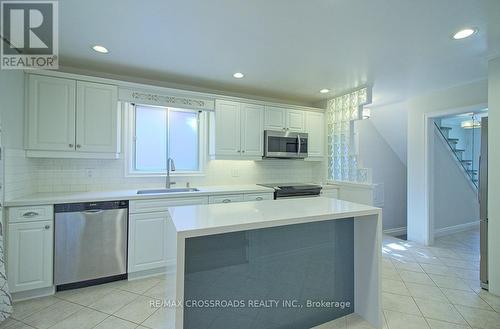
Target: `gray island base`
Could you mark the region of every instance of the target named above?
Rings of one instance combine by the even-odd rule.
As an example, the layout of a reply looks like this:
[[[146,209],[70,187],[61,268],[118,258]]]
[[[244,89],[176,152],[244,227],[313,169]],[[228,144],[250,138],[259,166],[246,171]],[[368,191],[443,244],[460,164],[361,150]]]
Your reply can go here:
[[[376,328],[381,328],[380,308],[381,209],[333,199],[321,198],[251,202],[243,204],[186,206],[169,208],[170,217],[168,235],[172,270],[175,274],[162,307],[170,307],[167,328],[205,329],[218,328],[311,328],[355,312],[360,315]]]

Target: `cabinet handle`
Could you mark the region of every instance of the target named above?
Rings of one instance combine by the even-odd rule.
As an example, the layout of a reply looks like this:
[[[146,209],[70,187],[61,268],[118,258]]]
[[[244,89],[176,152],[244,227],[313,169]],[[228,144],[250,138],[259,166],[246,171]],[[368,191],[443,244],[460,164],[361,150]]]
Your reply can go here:
[[[46,225],[43,227],[47,230],[50,229],[50,225]]]
[[[261,197],[256,197],[257,202],[258,201],[262,201],[264,199]]]
[[[74,144],[69,144],[69,147],[72,148],[74,147]]]
[[[241,150],[237,150],[238,153],[241,153]]]
[[[76,145],[77,148],[81,148],[81,145],[79,144]]]
[[[229,199],[225,199],[221,202],[225,203],[229,203],[232,201]]]
[[[35,217],[39,215],[39,213],[31,211],[29,212],[27,212],[22,215],[22,216],[26,218],[30,218]]]
[[[242,153],[245,153],[245,150],[242,150]]]

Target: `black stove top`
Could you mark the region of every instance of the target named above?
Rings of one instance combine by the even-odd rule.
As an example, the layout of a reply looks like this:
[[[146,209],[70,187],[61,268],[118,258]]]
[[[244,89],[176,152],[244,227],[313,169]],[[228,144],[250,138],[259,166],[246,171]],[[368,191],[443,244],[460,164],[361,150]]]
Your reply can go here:
[[[321,192],[322,187],[319,185],[299,183],[292,183],[288,184],[280,183],[274,184],[258,184],[258,185],[275,189],[274,198],[298,197],[315,196],[319,196]]]

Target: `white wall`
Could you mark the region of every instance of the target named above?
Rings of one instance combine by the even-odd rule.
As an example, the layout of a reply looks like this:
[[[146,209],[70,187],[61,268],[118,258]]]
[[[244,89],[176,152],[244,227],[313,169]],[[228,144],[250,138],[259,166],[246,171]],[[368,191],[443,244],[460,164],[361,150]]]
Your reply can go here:
[[[372,180],[373,184],[383,184],[383,204],[374,204],[383,208],[383,230],[406,229],[407,204],[406,193],[406,166],[401,160],[377,129],[371,119],[366,120],[356,121],[356,129],[359,134],[359,143],[358,147],[359,155],[359,160],[363,167],[371,168],[372,172]],[[393,130],[401,131],[405,129],[396,129],[392,127]],[[376,194],[378,189],[375,189]]]
[[[407,129],[404,129],[407,127],[408,115],[406,103],[397,103],[395,104],[387,105],[371,108],[371,121],[381,135],[399,158],[402,163],[406,166],[407,158]]]
[[[427,165],[429,139],[432,135],[428,134],[427,127],[429,117],[445,115],[455,113],[461,113],[485,108],[488,99],[487,90],[488,80],[480,80],[422,96],[408,101],[408,145],[407,149],[408,155],[407,159],[408,181],[408,239],[428,245],[431,241],[429,226],[429,169]]]
[[[432,199],[431,208],[434,219],[434,229],[436,233],[441,234],[447,232],[444,229],[453,227],[459,225],[474,223],[479,221],[479,204],[477,196],[477,190],[474,188],[450,149],[436,128],[433,131],[433,162],[431,170],[433,175],[432,184]]]
[[[23,149],[23,130],[24,104],[24,76],[23,71],[17,70],[0,70],[0,117],[2,125],[2,142],[4,147],[18,149]]]
[[[500,168],[500,57],[489,62],[489,100],[488,104],[489,108],[488,153],[488,168],[488,210],[489,224],[488,245],[489,255],[488,259],[489,265],[489,289],[493,294],[500,295],[500,201],[500,171],[496,169]]]

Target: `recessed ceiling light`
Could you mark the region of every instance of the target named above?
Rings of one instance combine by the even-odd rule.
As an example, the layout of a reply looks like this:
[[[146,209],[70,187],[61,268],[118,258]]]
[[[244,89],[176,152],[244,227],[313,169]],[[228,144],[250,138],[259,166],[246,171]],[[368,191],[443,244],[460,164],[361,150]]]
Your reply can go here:
[[[472,28],[465,28],[467,29],[463,29],[457,32],[453,35],[453,39],[457,40],[464,39],[471,36],[477,32],[477,30]]]
[[[244,74],[240,72],[237,72],[233,74],[233,77],[239,79],[243,78],[244,76]]]
[[[321,89],[319,92],[323,94],[327,93],[331,90],[327,89]]]
[[[91,48],[95,51],[101,53],[107,53],[109,52],[108,49],[103,46],[99,45],[95,45]]]

